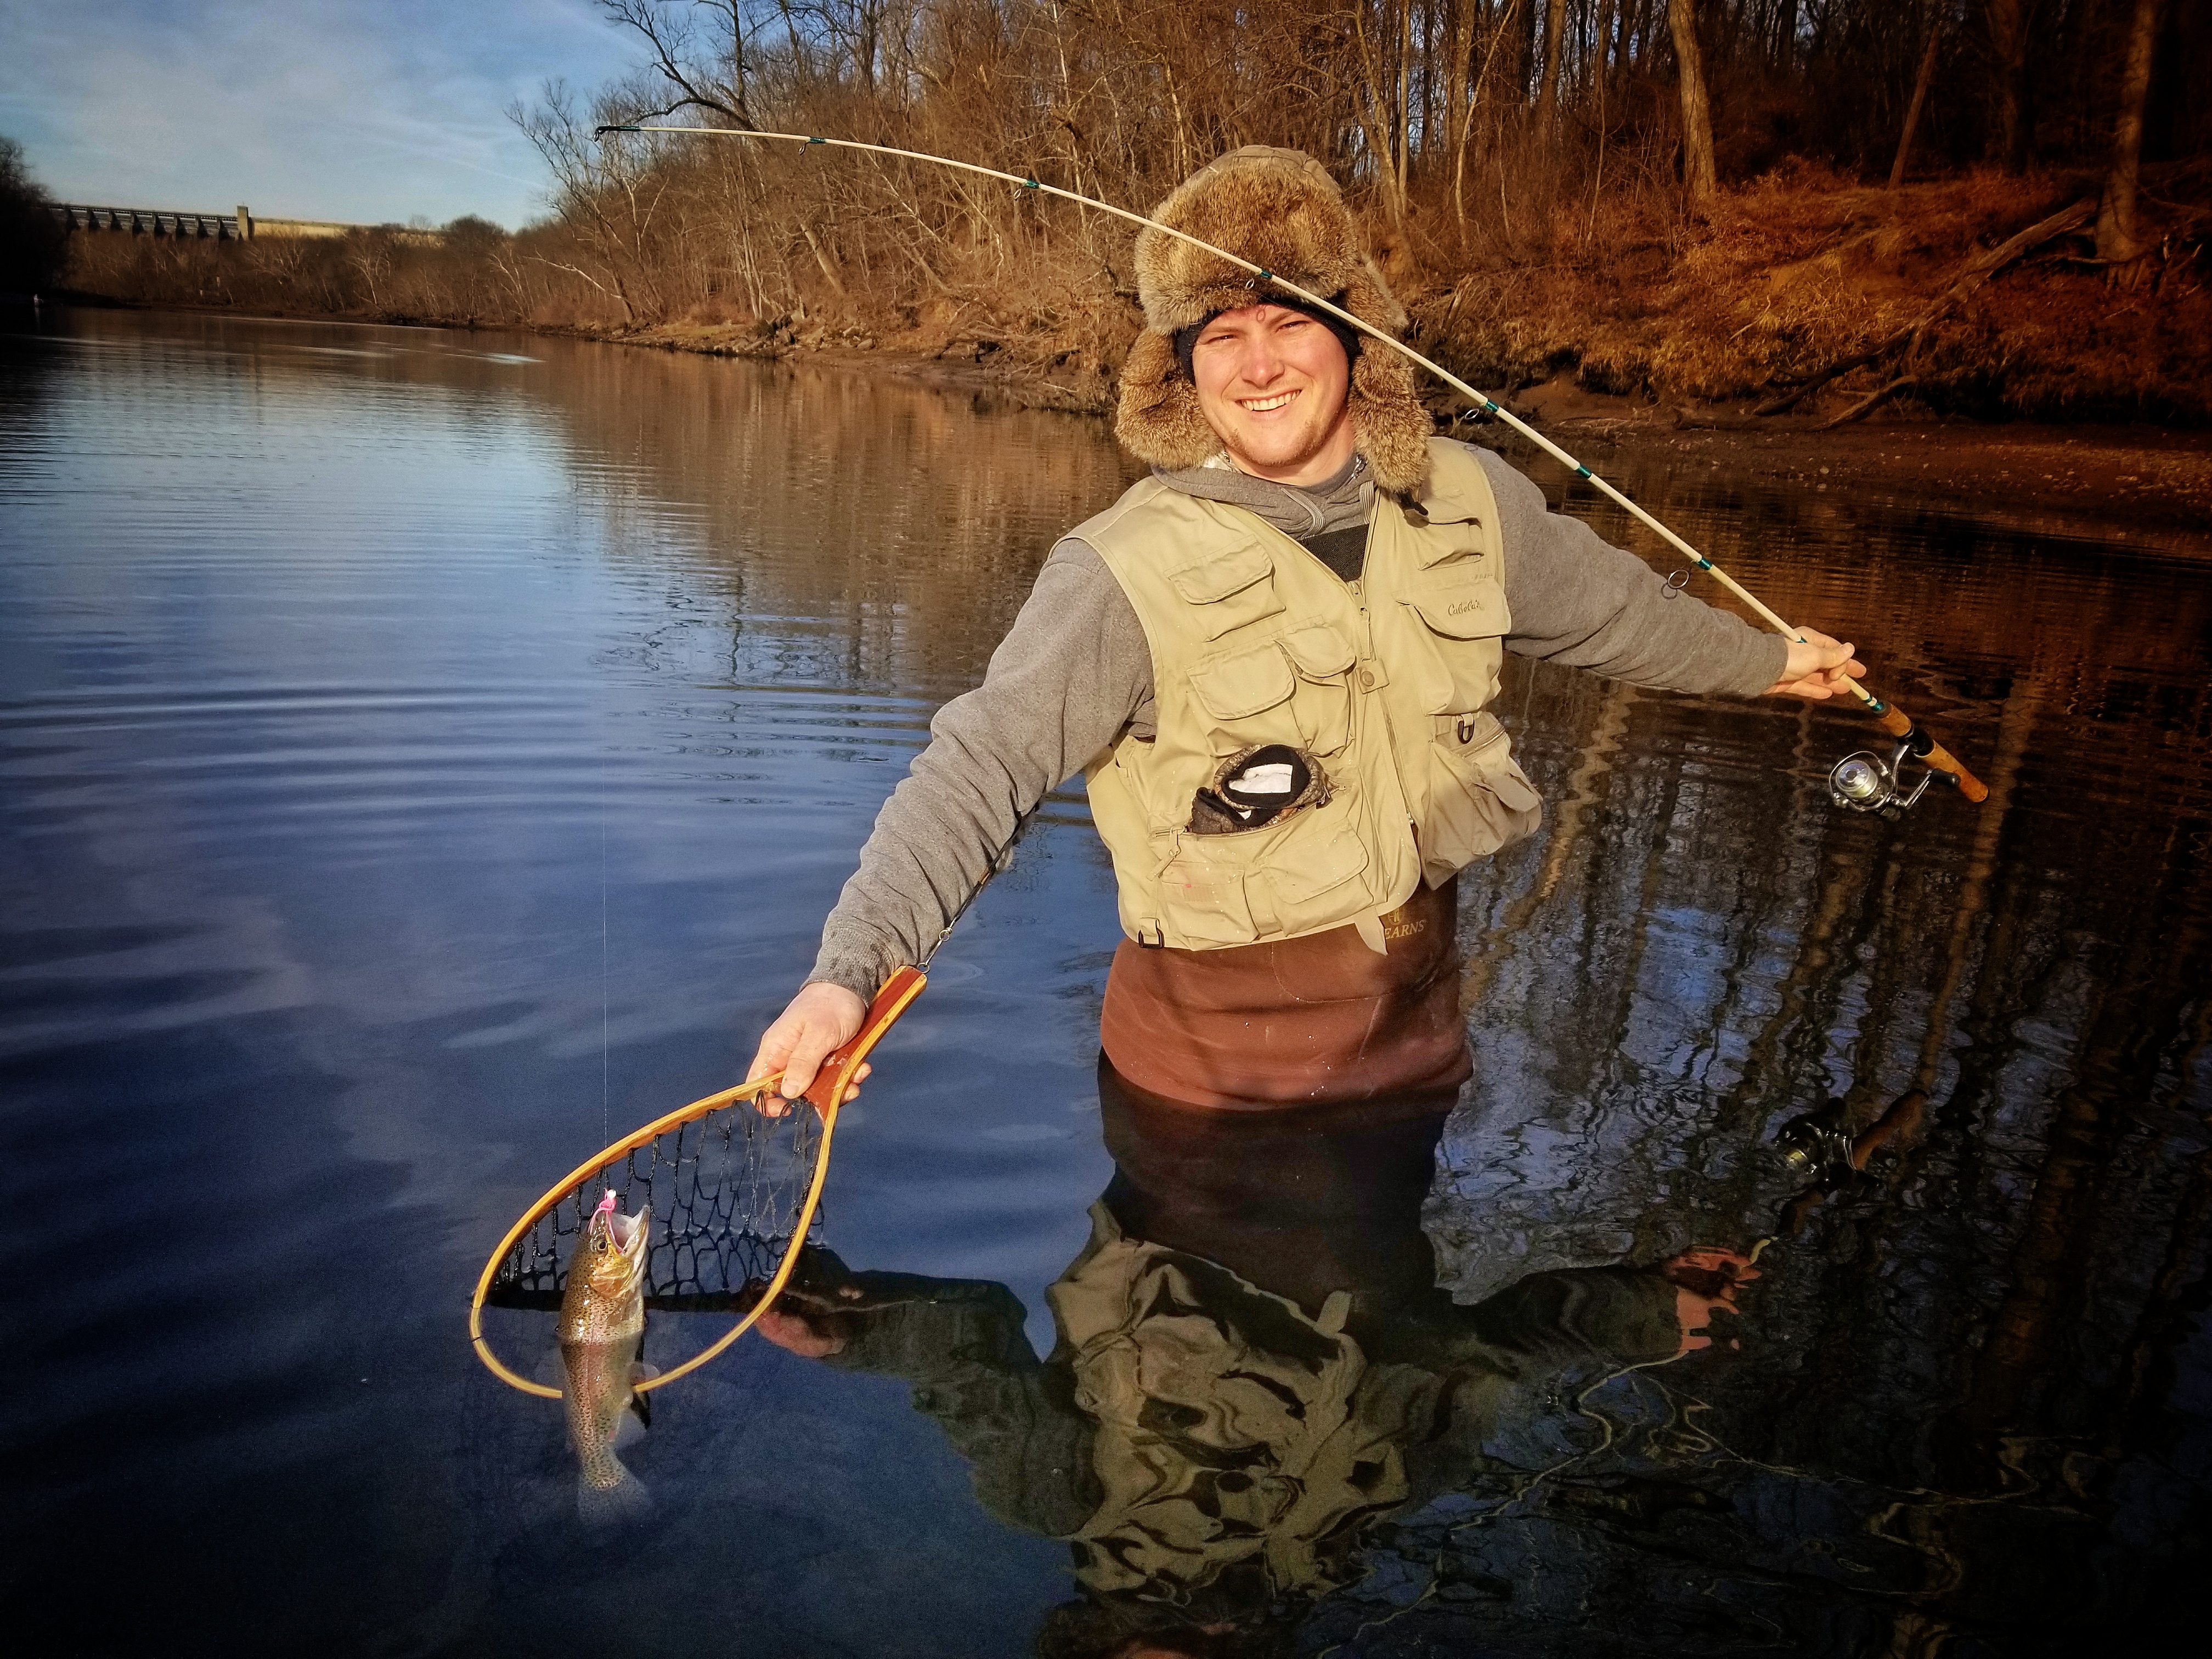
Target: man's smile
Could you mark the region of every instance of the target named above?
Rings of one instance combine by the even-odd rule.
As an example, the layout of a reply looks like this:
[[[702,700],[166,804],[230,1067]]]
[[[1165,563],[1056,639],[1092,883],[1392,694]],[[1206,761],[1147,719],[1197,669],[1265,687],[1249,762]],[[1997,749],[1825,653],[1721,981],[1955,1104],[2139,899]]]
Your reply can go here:
[[[1189,368],[1202,415],[1237,467],[1254,476],[1291,483],[1319,481],[1333,476],[1352,457],[1355,436],[1348,410],[1350,363],[1346,349],[1332,331],[1295,308],[1265,302],[1218,313],[1204,323],[1190,349]]]

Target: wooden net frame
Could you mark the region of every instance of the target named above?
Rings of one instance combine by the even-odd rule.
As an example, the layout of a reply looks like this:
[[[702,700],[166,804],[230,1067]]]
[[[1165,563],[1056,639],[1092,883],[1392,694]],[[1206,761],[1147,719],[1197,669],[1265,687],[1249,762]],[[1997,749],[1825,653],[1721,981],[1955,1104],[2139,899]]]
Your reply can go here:
[[[648,1311],[728,1312],[739,1316],[730,1329],[689,1359],[637,1384],[638,1393],[664,1386],[705,1364],[732,1345],[781,1294],[817,1219],[839,1109],[866,1056],[927,984],[919,969],[902,966],[879,991],[854,1038],[826,1059],[805,1095],[780,1118],[766,1118],[753,1103],[776,1081],[773,1075],[703,1097],[644,1126],[578,1166],[526,1210],[495,1247],[477,1279],[468,1318],[471,1345],[481,1361],[508,1386],[540,1397],[561,1398],[562,1390],[520,1375],[495,1352],[483,1330],[486,1306],[558,1311],[570,1259],[600,1189],[612,1189],[629,1214],[652,1207],[645,1300]]]

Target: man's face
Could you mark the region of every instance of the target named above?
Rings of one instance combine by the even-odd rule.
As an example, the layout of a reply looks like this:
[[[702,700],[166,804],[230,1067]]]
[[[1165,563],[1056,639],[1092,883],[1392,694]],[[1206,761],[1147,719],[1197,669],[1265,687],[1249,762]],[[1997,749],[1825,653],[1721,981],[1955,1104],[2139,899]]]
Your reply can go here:
[[[1292,485],[1318,483],[1340,471],[1353,453],[1354,436],[1347,404],[1349,368],[1345,350],[1331,330],[1300,312],[1266,303],[1224,313],[1205,326],[1193,351],[1193,367],[1201,410],[1240,471]]]

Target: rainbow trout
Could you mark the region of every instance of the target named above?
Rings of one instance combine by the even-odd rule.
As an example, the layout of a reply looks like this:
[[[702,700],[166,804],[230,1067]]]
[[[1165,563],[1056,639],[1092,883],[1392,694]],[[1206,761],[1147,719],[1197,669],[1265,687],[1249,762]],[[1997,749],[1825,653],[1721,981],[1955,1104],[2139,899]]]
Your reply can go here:
[[[615,1194],[609,1190],[590,1216],[568,1267],[558,1328],[570,1438],[580,1462],[580,1510],[587,1519],[616,1517],[641,1507],[645,1492],[616,1455],[616,1437],[626,1408],[649,1423],[645,1398],[634,1385],[653,1373],[640,1362],[644,1322],[643,1285],[650,1227],[650,1207],[634,1218],[618,1212]]]

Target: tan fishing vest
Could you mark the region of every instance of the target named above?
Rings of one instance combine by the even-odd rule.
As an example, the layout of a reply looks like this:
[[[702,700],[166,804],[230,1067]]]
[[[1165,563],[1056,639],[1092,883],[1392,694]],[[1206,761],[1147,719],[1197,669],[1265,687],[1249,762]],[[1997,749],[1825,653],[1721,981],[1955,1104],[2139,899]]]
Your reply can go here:
[[[1299,937],[1353,923],[1381,950],[1380,916],[1405,902],[1422,880],[1437,886],[1469,862],[1529,833],[1540,819],[1539,797],[1510,757],[1508,737],[1485,708],[1496,693],[1509,613],[1495,501],[1479,459],[1459,444],[1431,439],[1430,477],[1414,511],[1376,493],[1361,581],[1347,585],[1303,545],[1243,508],[1196,499],[1152,478],[1138,483],[1114,507],[1072,532],[1104,558],[1142,621],[1152,653],[1158,730],[1151,742],[1125,735],[1085,769],[1093,817],[1114,860],[1123,930],[1139,943],[1205,950]],[[1308,756],[1320,775],[1309,803],[1249,830],[1203,833],[1193,828],[1194,800],[1256,750],[1281,744]]]

